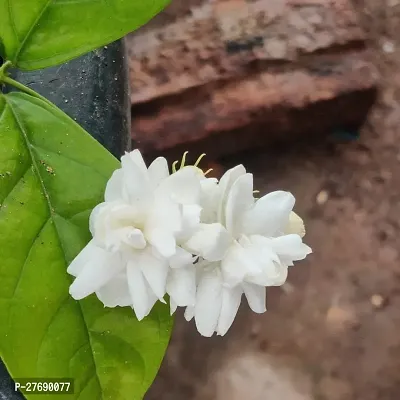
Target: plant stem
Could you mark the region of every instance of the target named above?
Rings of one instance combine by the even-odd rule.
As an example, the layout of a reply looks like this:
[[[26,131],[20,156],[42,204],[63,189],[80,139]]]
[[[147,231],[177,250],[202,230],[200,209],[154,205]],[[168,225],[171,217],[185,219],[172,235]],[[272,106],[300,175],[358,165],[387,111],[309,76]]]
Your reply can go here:
[[[0,84],[6,84],[10,85],[27,94],[46,102],[48,104],[52,104],[50,101],[33,90],[29,88],[17,81],[16,81],[8,76],[6,72],[8,68],[12,65],[11,61],[6,61],[0,68]]]
[[[12,63],[10,62],[12,61],[6,61],[0,68],[0,82],[2,81],[5,76],[6,78],[6,74],[5,73],[8,68],[9,67],[10,67]]]
[[[54,106],[51,102],[44,97],[42,96],[38,93],[24,85],[17,81],[7,76],[1,76],[1,69],[0,72],[0,81],[4,83],[12,86],[25,93],[41,100],[53,106]]]

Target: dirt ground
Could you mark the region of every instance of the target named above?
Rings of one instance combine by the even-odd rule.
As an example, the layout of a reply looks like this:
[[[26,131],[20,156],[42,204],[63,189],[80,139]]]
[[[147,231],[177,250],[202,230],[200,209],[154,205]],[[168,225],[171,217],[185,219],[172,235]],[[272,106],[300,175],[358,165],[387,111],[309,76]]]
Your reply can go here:
[[[360,134],[360,139],[347,144],[327,140],[306,145],[294,144],[289,148],[272,148],[226,160],[226,167],[242,162],[255,176],[256,186],[263,192],[278,189],[293,191],[297,199],[296,210],[305,220],[307,229],[306,241],[315,253],[305,262],[297,264],[291,271],[288,282],[284,287],[269,289],[267,305],[269,311],[262,315],[251,314],[244,300],[234,325],[225,337],[203,338],[198,335],[193,325],[186,323],[181,314],[177,318],[173,338],[158,377],[147,395],[146,400],[359,400],[400,400],[400,173],[400,47],[400,0],[355,0],[363,24],[370,37],[370,45],[375,49],[376,63],[382,75],[379,100]]]

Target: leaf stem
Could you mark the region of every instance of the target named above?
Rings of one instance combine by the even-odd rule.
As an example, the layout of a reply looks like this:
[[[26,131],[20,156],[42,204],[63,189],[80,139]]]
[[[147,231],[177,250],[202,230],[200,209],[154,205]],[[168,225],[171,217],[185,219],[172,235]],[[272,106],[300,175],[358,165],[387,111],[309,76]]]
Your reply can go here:
[[[6,84],[10,85],[27,94],[46,102],[48,104],[52,104],[50,101],[33,90],[13,79],[8,76],[6,70],[12,65],[12,61],[6,61],[0,68],[0,83]]]
[[[12,65],[11,61],[7,61],[2,65],[0,67],[0,83],[6,77],[6,73],[5,73],[9,66],[10,67]]]
[[[35,91],[17,81],[7,76],[1,76],[1,69],[0,72],[0,81],[4,83],[12,86],[25,93],[41,100],[53,106],[54,106],[51,102],[41,95]]]

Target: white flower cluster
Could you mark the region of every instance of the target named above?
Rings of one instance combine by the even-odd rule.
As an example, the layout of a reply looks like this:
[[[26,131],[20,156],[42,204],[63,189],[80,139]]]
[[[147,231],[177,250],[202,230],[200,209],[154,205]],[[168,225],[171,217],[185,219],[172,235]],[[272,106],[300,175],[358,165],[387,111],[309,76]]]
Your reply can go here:
[[[185,155],[178,171],[170,172],[165,158],[158,158],[147,168],[140,152],[136,150],[121,157],[121,169],[116,170],[107,184],[104,202],[94,209],[90,218],[90,228],[93,238],[69,266],[68,272],[76,278],[70,288],[70,295],[78,300],[95,293],[106,307],[127,306],[132,307],[139,321],[148,315],[157,300],[164,302],[165,294],[169,295],[171,314],[179,307],[186,307],[185,317],[188,321],[194,318],[198,330],[203,336],[224,335],[232,324],[244,293],[251,309],[257,313],[265,313],[266,287],[283,285],[287,277],[288,269],[295,261],[304,259],[312,250],[301,241],[305,233],[303,222],[292,210],[295,202],[293,195],[283,191],[272,192],[257,200],[253,195],[253,176],[240,165],[226,172],[220,180],[209,178],[195,165],[185,166]]]

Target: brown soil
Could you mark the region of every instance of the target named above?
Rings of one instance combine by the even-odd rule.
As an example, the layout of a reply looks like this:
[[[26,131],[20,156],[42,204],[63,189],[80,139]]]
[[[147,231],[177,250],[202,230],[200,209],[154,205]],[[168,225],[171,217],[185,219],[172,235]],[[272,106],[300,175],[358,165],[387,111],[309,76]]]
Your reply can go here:
[[[191,324],[186,323],[178,314],[172,341],[158,377],[147,396],[147,400],[320,400],[400,400],[400,173],[400,148],[397,142],[400,138],[400,0],[357,0],[356,5],[376,56],[376,63],[381,73],[381,90],[379,100],[360,134],[360,139],[347,143],[338,143],[337,137],[332,136],[322,143],[295,144],[290,148],[269,148],[261,152],[238,156],[225,162],[225,167],[242,162],[255,176],[256,184],[261,191],[284,189],[293,192],[297,199],[296,211],[305,219],[307,226],[306,242],[312,246],[314,253],[306,262],[300,263],[291,270],[289,281],[284,287],[269,289],[267,314],[255,315],[243,304],[234,325],[224,338],[202,338]]]

